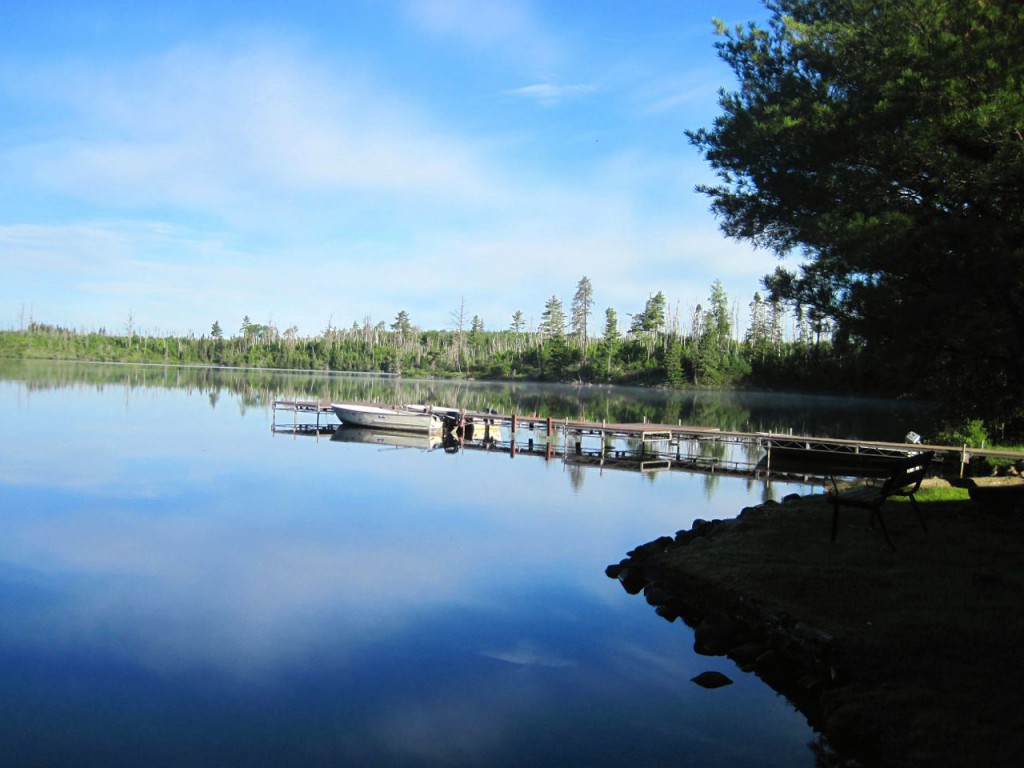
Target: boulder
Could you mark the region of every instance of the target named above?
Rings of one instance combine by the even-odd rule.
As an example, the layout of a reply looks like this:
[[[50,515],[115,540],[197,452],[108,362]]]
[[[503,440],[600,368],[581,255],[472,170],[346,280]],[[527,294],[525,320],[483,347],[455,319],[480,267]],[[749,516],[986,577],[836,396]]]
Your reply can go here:
[[[696,652],[706,655],[721,655],[726,653],[736,642],[742,628],[740,623],[728,617],[719,615],[709,615],[703,619],[694,632]]]
[[[706,671],[690,679],[691,681],[706,689],[713,689],[729,685],[733,683],[731,679],[722,673],[715,671]]]

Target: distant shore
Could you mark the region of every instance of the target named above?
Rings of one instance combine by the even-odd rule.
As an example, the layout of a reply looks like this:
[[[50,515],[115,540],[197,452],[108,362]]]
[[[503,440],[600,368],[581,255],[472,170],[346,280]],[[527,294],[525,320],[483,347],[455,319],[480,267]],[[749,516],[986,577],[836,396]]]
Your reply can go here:
[[[884,509],[896,549],[888,549],[879,531],[868,527],[866,515],[844,514],[837,543],[829,544],[831,508],[821,495],[746,508],[735,520],[696,522],[693,529],[640,546],[607,571],[633,593],[641,589],[663,619],[681,617],[695,629],[695,643],[699,652],[729,655],[741,668],[755,672],[792,701],[825,737],[839,764],[891,766],[997,766],[1014,764],[1024,750],[1024,710],[1019,706],[1024,677],[1018,654],[1024,645],[1024,563],[1020,555],[1024,538],[1024,517],[1019,513],[993,514],[966,500],[923,503],[930,533],[922,532],[907,505],[891,501]]]

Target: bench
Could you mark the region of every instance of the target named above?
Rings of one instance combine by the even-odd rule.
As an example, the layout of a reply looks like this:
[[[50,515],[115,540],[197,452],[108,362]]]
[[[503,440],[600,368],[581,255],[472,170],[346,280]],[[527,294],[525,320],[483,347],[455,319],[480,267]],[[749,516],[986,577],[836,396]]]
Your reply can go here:
[[[837,536],[839,513],[841,507],[870,509],[870,524],[873,528],[877,519],[887,543],[894,548],[881,514],[881,508],[887,499],[896,496],[909,498],[915,514],[923,529],[927,534],[927,526],[921,514],[914,495],[919,489],[935,452],[922,452],[900,459],[894,460],[890,473],[880,486],[866,486],[840,492],[833,476],[833,492],[828,494],[828,499],[833,507],[831,542],[835,543]]]

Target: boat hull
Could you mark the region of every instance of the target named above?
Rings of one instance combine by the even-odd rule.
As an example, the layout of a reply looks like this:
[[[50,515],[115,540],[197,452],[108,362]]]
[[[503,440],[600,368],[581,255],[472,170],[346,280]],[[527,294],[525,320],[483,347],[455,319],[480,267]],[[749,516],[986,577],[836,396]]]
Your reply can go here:
[[[443,426],[442,420],[437,415],[400,409],[348,404],[331,404],[335,414],[343,424],[359,427],[406,432],[417,432],[421,433],[440,432]]]
[[[844,451],[825,451],[777,446],[770,449],[770,454],[761,458],[757,466],[758,470],[787,473],[804,473],[826,475],[849,475],[863,477],[884,477],[891,471],[893,463],[907,454],[878,454],[856,453]]]

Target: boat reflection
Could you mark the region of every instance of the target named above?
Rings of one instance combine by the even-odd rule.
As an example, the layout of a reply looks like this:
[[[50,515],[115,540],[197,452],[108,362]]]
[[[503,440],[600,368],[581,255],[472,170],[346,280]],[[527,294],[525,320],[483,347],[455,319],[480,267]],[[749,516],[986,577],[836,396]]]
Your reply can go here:
[[[343,425],[335,429],[331,438],[332,442],[364,443],[387,447],[402,448],[414,448],[424,450],[435,450],[443,445],[442,434],[434,432],[428,433],[399,432],[347,426]]]

